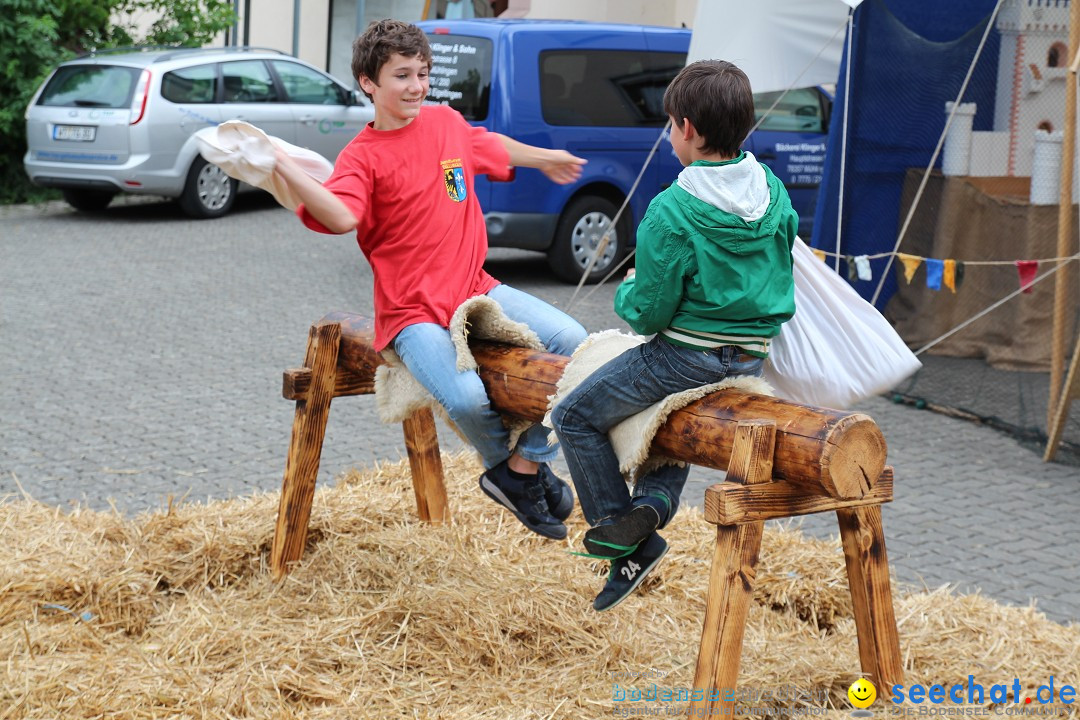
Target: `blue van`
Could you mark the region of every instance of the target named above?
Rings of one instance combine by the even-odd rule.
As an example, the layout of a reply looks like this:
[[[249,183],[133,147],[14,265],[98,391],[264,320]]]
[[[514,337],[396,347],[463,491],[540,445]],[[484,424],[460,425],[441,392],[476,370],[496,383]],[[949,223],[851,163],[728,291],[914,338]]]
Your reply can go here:
[[[554,273],[565,282],[578,282],[636,179],[667,120],[661,100],[668,84],[684,65],[691,31],[667,27],[563,21],[485,19],[466,21],[427,20],[417,24],[428,34],[433,54],[429,102],[451,105],[473,123],[533,145],[563,149],[589,160],[578,183],[562,186],[551,183],[537,170],[519,167],[507,183],[476,178],[476,194],[485,213],[490,245],[544,251]],[[808,235],[823,166],[830,97],[817,87],[789,91],[745,144],[786,183],[802,220],[801,232]],[[652,198],[675,179],[682,167],[664,138],[586,281],[598,282],[624,258],[635,241],[635,229]],[[780,92],[755,96],[761,114],[774,104]]]

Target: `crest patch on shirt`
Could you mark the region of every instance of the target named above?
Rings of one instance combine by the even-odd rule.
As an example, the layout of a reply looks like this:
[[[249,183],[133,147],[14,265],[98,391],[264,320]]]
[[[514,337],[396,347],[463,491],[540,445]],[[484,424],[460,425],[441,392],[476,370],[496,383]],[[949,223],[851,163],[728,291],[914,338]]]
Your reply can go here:
[[[463,164],[460,158],[440,161],[444,176],[445,187],[450,199],[456,202],[463,202],[467,196],[467,189],[464,171]]]

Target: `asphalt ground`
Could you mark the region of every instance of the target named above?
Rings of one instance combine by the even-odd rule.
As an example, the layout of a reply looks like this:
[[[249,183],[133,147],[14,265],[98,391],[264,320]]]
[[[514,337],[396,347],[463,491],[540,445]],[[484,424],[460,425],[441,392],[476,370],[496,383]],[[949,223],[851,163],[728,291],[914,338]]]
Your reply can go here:
[[[79,215],[61,203],[0,209],[0,496],[26,494],[43,503],[67,508],[75,504],[132,514],[165,506],[170,498],[192,502],[280,489],[294,406],[281,397],[281,371],[302,364],[308,327],[331,310],[371,313],[371,273],[352,238],[313,234],[265,195],[245,195],[232,215],[213,221],[190,221],[170,202],[142,199],[118,202],[101,215]],[[895,501],[882,509],[888,554],[898,581],[934,588],[947,583],[961,592],[980,592],[1005,604],[1035,604],[1053,620],[1080,621],[1080,473],[1075,466],[1043,463],[1037,453],[989,427],[880,399],[870,398],[854,408],[872,415],[883,429],[895,475]],[[326,436],[318,482],[329,483],[344,470],[406,455],[400,426],[379,424],[371,396],[335,400]],[[498,278],[566,309],[575,288],[555,282],[539,254],[493,249],[487,268]],[[604,286],[570,310],[591,331],[623,326],[610,308],[615,285]],[[700,505],[706,487],[722,478],[722,472],[694,468],[685,499]],[[808,534],[821,537],[836,534],[835,516],[828,513],[795,521]],[[462,447],[455,434],[439,426],[444,450]]]

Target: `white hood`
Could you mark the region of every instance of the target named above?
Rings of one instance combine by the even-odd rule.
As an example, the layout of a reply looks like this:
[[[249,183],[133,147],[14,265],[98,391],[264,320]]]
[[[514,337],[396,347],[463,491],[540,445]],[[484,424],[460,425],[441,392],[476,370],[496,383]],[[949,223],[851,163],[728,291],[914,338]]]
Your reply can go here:
[[[770,192],[765,172],[752,153],[747,152],[740,162],[716,166],[689,166],[683,169],[676,180],[678,185],[693,196],[721,210],[737,216],[747,221],[759,220],[766,212],[770,202]]]

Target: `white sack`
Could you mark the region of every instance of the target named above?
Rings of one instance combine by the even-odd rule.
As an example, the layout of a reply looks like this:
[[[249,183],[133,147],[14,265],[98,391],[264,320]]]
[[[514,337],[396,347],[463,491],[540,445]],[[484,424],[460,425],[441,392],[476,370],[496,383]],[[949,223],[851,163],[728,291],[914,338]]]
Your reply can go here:
[[[310,150],[293,145],[276,137],[270,136],[255,126],[241,120],[231,120],[214,127],[205,128],[196,132],[194,136],[202,156],[209,162],[219,167],[229,176],[270,192],[280,204],[293,211],[302,203],[281,179],[274,175],[275,160],[274,147],[278,147],[292,157],[304,171],[321,183],[329,178],[333,170],[333,165],[321,155]]]
[[[891,389],[920,368],[921,364],[885,318],[843,279],[819,260],[800,238],[795,239],[793,254],[796,312],[793,318],[782,326],[780,335],[773,340],[764,377],[774,388],[777,396],[802,404],[843,409],[858,401]]]

